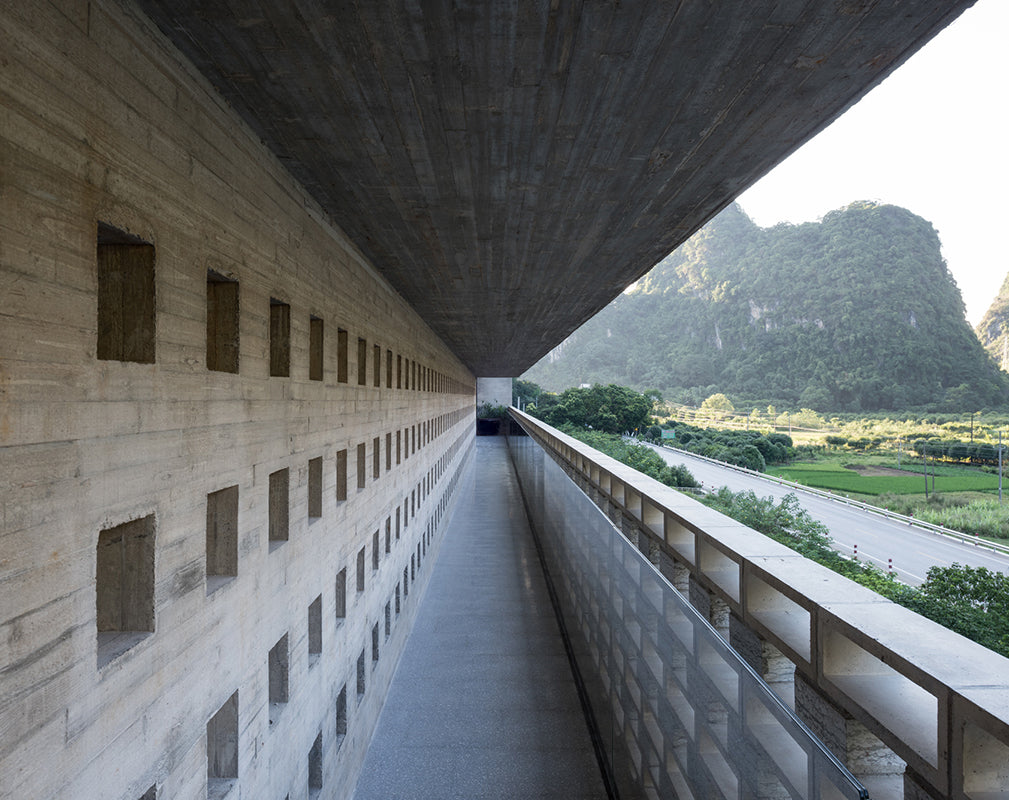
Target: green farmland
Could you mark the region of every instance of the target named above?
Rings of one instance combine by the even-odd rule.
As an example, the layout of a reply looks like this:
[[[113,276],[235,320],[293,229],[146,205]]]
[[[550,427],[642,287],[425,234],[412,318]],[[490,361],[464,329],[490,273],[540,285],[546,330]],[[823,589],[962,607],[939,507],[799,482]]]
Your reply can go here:
[[[886,470],[869,468],[859,471],[834,463],[813,464],[801,463],[768,470],[772,474],[808,486],[839,493],[872,496],[887,494],[903,495],[910,494],[924,494],[926,478],[920,473],[916,474],[908,472],[897,474],[897,470]],[[934,483],[934,491],[939,493],[998,491],[998,476],[980,472],[951,469],[947,468],[937,468]],[[931,474],[929,480],[929,492],[933,491]]]

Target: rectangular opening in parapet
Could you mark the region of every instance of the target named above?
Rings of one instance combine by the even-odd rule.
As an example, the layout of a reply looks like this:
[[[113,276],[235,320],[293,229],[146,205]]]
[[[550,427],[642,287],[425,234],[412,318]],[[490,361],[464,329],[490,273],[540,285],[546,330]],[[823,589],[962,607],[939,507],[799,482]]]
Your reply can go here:
[[[268,661],[268,696],[270,707],[269,722],[272,726],[278,719],[281,707],[289,701],[289,663],[288,634],[286,634],[269,650]]]
[[[309,365],[309,379],[316,381],[322,381],[324,377],[324,324],[322,319],[311,315],[310,320]]]
[[[963,727],[963,783],[964,795],[972,800],[979,800],[983,798],[1004,798],[1009,796],[1009,746],[996,735],[967,719]]]
[[[238,557],[238,525],[239,487],[236,485],[207,494],[206,525],[206,554],[207,594],[211,593],[225,584],[237,575]]]
[[[362,593],[365,588],[365,566],[366,548],[362,547],[357,556],[357,580],[356,587],[358,593]]]
[[[372,474],[373,480],[377,480],[380,476],[381,472],[380,443],[380,437],[374,437],[373,441],[372,464]]]
[[[344,449],[337,452],[336,461],[336,498],[337,502],[347,501],[347,451]]]
[[[387,472],[391,470],[392,464],[392,434],[390,432],[386,434],[385,441],[385,452],[386,456],[385,461],[385,468]]]
[[[153,245],[135,236],[99,221],[97,228],[97,273],[98,291],[97,306],[98,314],[97,359],[144,363],[155,363],[155,249]]]
[[[310,521],[317,519],[322,517],[322,476],[323,460],[321,456],[309,460],[308,465],[308,516]]]
[[[372,628],[372,660],[373,670],[379,660],[379,652],[380,630],[379,623],[376,622]]]
[[[154,597],[155,572],[154,567],[155,519],[154,514],[100,531],[98,539],[96,575],[97,647],[97,664],[101,667],[137,644],[155,630]]]
[[[335,584],[335,613],[337,626],[346,618],[346,568],[342,568],[337,574]]]
[[[207,276],[206,362],[208,370],[235,373],[239,371],[239,283],[208,269]]]
[[[156,784],[150,787],[140,796],[139,800],[157,800],[157,788]]]
[[[373,345],[373,386],[379,389],[380,385],[382,363],[382,348],[378,345]]]
[[[387,641],[390,638],[391,632],[391,602],[386,602],[384,610],[384,636]]]
[[[338,383],[348,383],[348,332],[343,329],[338,329],[337,376]]]
[[[216,800],[228,794],[238,777],[239,713],[239,695],[237,690],[207,722],[207,775],[208,779],[207,792],[208,800]]]
[[[269,519],[268,534],[271,551],[287,540],[289,536],[289,470],[286,468],[270,474],[269,479]]]
[[[288,377],[290,373],[290,305],[274,298],[270,298],[270,376],[277,377]]]
[[[322,652],[322,596],[318,595],[308,608],[308,641],[309,667],[313,666],[317,663]]]
[[[377,571],[379,567],[380,555],[380,534],[378,530],[373,533],[372,560],[372,572]]]
[[[397,354],[396,359],[396,388],[401,390],[402,386],[402,356]]]
[[[357,368],[357,381],[359,385],[364,386],[367,382],[367,341],[363,338],[358,338]]]
[[[386,354],[386,387],[391,389],[393,386],[393,354],[391,350],[387,349]]]
[[[362,701],[366,688],[366,670],[365,661],[366,655],[365,650],[362,650],[357,661],[357,667],[356,671],[357,679],[357,693],[358,705]]]
[[[309,796],[312,800],[320,796],[323,783],[323,749],[322,734],[320,730],[308,755]]]

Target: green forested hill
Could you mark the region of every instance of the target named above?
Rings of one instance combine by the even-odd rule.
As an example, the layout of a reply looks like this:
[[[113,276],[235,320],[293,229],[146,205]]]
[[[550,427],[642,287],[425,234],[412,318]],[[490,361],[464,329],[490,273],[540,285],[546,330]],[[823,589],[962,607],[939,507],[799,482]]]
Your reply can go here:
[[[989,308],[976,330],[977,336],[987,351],[992,355],[1003,370],[1009,370],[1009,275],[1007,275],[998,295]]]
[[[939,406],[965,411],[1006,403],[1008,384],[967,323],[961,296],[941,256],[938,235],[929,222],[900,207],[861,202],[827,214],[821,222],[760,228],[736,205],[731,206],[523,376],[553,390],[583,383],[617,383],[641,389],[658,388],[668,399],[697,404],[712,392],[726,392],[740,405],[791,404],[832,412]]]

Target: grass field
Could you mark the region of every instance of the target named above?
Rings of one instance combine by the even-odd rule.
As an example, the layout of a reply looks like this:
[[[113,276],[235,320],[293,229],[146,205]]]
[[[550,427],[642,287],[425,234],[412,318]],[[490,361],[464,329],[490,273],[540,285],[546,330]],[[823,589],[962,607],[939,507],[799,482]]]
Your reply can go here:
[[[801,463],[771,469],[770,473],[804,485],[840,493],[873,496],[884,494],[924,494],[925,478],[922,474],[890,475],[866,475],[837,463],[826,462],[822,463]],[[958,471],[947,468],[936,470],[934,491],[938,493],[998,490],[998,476],[972,471]],[[929,482],[929,492],[933,490],[931,476]]]
[[[814,460],[769,468],[768,473],[805,485],[837,493],[950,529],[1003,541],[1009,538],[1009,503],[1000,504],[997,497],[998,475],[954,466],[937,466],[933,492],[931,475],[929,479],[929,498],[924,495],[925,475],[908,471],[906,462],[898,471],[894,458],[878,455],[829,453]]]

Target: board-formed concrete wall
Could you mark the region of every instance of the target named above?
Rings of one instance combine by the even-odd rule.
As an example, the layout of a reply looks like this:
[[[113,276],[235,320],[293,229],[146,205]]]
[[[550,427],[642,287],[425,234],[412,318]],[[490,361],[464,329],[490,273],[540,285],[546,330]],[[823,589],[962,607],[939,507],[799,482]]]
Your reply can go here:
[[[0,5],[0,560],[0,798],[97,798],[344,797],[349,794],[427,575],[473,436],[474,378],[388,286],[212,90],[140,14],[114,2],[40,2]]]

